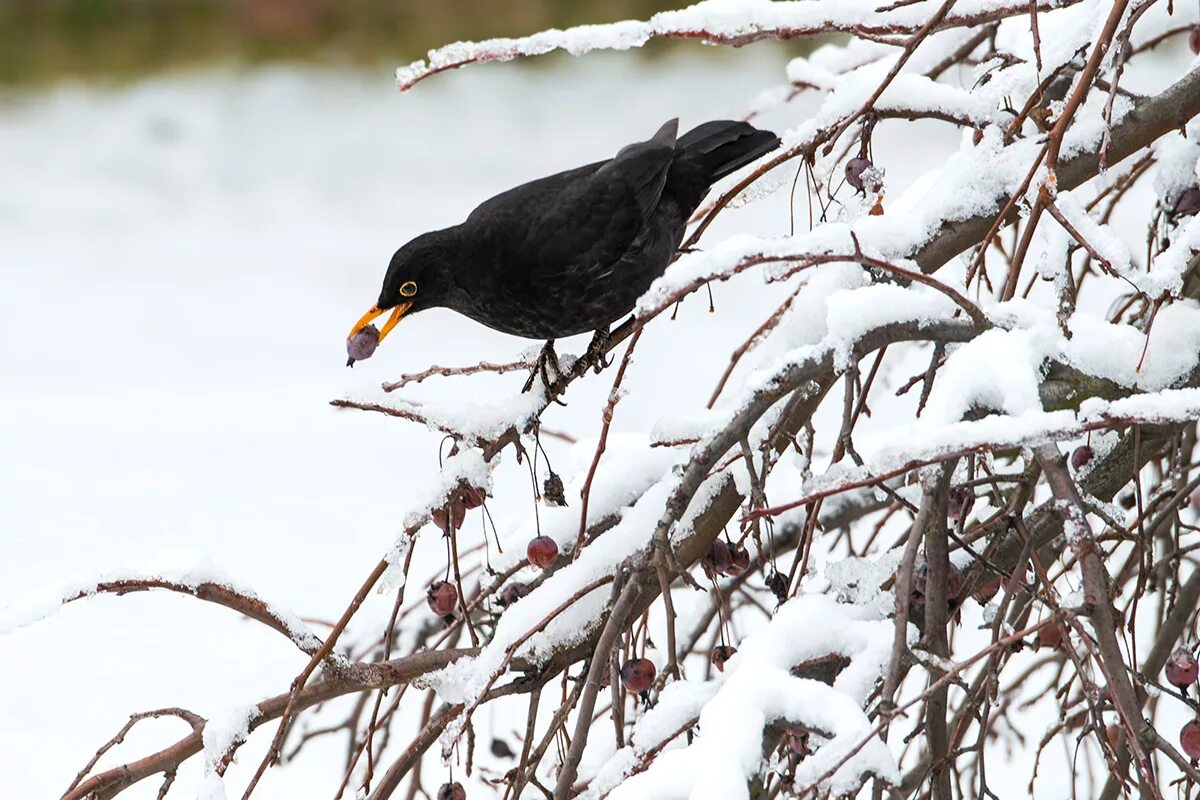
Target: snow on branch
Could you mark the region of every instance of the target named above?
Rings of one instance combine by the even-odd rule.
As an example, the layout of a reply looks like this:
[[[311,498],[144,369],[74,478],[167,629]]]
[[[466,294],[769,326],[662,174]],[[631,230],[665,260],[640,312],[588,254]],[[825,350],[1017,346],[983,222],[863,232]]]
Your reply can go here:
[[[834,33],[854,34],[868,38],[911,35],[920,30],[927,19],[942,4],[936,0],[886,5],[872,12],[861,3],[821,0],[790,0],[781,3],[770,0],[706,0],[683,10],[662,12],[645,21],[628,20],[604,25],[584,25],[562,30],[553,29],[521,38],[499,38],[476,43],[461,42],[430,51],[426,59],[396,70],[396,84],[403,92],[431,75],[479,62],[506,61],[563,50],[577,57],[596,50],[624,50],[641,46],[653,38],[696,39],[707,43],[740,46],[767,39],[792,39]],[[1021,0],[962,0],[944,17],[934,30],[975,26],[1029,12],[1030,4]],[[1040,0],[1036,7],[1042,11],[1071,5],[1081,0]]]

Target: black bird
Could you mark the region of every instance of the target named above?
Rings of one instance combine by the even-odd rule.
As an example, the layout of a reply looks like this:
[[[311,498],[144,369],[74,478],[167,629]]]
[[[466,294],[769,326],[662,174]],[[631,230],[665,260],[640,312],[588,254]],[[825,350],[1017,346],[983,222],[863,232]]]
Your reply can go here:
[[[615,157],[524,184],[483,202],[459,225],[420,235],[395,252],[387,269],[378,300],[354,326],[348,339],[349,363],[367,357],[404,316],[432,307],[446,307],[497,330],[528,338],[549,340],[548,351],[556,338],[594,331],[602,342],[612,323],[631,311],[638,299],[666,269],[682,240],[687,221],[714,182],[779,146],[778,136],[738,121],[710,121],[677,138],[678,120],[670,120],[649,140],[625,146]],[[370,322],[390,309],[392,313],[376,338]]]

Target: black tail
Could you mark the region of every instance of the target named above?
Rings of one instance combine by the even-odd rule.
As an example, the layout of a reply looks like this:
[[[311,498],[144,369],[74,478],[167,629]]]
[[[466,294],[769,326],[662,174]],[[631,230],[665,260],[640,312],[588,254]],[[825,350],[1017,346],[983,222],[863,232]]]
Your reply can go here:
[[[757,129],[745,122],[719,120],[705,123],[688,132],[677,140],[677,148],[682,150],[688,161],[702,165],[710,174],[714,182],[778,147],[781,141],[774,133]]]

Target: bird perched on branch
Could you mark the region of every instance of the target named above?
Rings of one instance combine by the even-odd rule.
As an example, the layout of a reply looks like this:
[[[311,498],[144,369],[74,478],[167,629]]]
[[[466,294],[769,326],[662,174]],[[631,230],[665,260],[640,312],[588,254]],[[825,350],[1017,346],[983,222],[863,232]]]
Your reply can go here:
[[[354,325],[348,338],[349,365],[368,356],[404,317],[428,308],[447,307],[494,329],[526,338],[548,340],[539,363],[544,374],[556,338],[592,331],[596,333],[591,351],[602,348],[611,324],[632,310],[638,298],[662,275],[682,240],[687,221],[714,182],[779,146],[778,136],[738,121],[710,121],[678,137],[678,120],[670,120],[651,139],[623,147],[615,157],[523,184],[481,203],[462,224],[420,235],[397,250],[388,266],[377,301]],[[390,310],[390,317],[377,333],[372,321]]]

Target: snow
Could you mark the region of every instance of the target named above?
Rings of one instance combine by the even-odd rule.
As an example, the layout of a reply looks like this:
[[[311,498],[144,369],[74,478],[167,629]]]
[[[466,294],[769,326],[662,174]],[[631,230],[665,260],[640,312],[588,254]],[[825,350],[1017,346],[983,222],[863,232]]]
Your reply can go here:
[[[223,761],[231,755],[236,747],[245,741],[249,734],[251,723],[260,715],[256,705],[251,704],[235,708],[224,714],[208,720],[204,725],[202,737],[203,743],[204,775],[198,795],[199,800],[225,800],[226,795],[223,777],[224,770]]]
[[[899,776],[896,764],[884,743],[870,732],[872,726],[861,707],[890,661],[892,623],[865,609],[839,604],[824,596],[802,596],[785,603],[762,631],[744,640],[716,683],[719,687],[699,715],[699,731],[691,745],[661,753],[644,772],[628,777],[607,795],[615,800],[639,797],[748,798],[748,781],[759,773],[762,757],[760,741],[746,732],[762,730],[768,724],[790,723],[829,735],[831,739],[802,762],[797,773],[798,786],[814,784],[852,748],[867,740],[860,753],[835,771],[823,786],[837,794],[855,791],[865,775],[873,774],[895,783]],[[794,677],[789,670],[804,660],[832,653],[849,657],[850,663],[831,687],[816,680]],[[628,769],[630,755],[622,750],[601,772],[611,784],[623,766]],[[679,721],[677,704],[686,705],[695,695],[671,695],[671,722]],[[635,754],[640,743],[632,742]]]
[[[0,652],[15,685],[62,680],[79,651],[95,653],[98,715],[178,702],[208,717],[199,774],[180,774],[181,790],[224,799],[223,758],[247,738],[257,710],[230,700],[279,693],[307,658],[263,645],[256,625],[234,635],[197,615],[123,598],[131,623],[114,651],[108,618],[54,612],[104,580],[160,578],[191,588],[210,581],[258,599],[250,584],[318,619],[334,617],[382,553],[389,566],[345,639],[374,646],[396,590],[410,580],[401,640],[430,621],[420,587],[446,569],[442,537],[427,529],[430,513],[463,483],[489,491],[488,514],[474,510],[459,542],[469,587],[519,579],[533,587],[527,598],[487,618],[479,651],[413,683],[466,708],[441,737],[443,759],[452,755],[469,713],[481,725],[507,724],[515,705],[475,708],[488,688],[507,682],[513,658],[534,670],[561,649],[585,642],[607,618],[613,576],[662,529],[678,544],[722,488],[749,495],[750,475],[738,452],[709,453],[732,421],[814,363],[847,369],[862,337],[887,326],[971,325],[948,294],[857,263],[856,253],[913,271],[943,266],[912,259],[948,223],[991,212],[1022,185],[1046,139],[1030,126],[1006,143],[1007,106],[1092,43],[1109,4],[1085,1],[1043,16],[1041,69],[1035,65],[1024,11],[998,27],[997,42],[1022,58],[932,79],[924,75],[973,33],[951,28],[928,38],[875,104],[879,111],[933,116],[938,122],[885,122],[871,155],[887,178],[882,216],[845,188],[811,230],[785,235],[797,222],[778,187],[791,184],[791,163],[740,197],[695,250],[675,261],[634,310],[648,325],[582,519],[581,496],[611,383],[602,377],[573,384],[566,408],[550,406],[539,448],[530,431],[547,398],[518,391],[525,375],[481,375],[384,392],[381,381],[426,364],[508,360],[529,346],[435,311],[407,321],[373,360],[342,370],[341,337],[398,240],[460,218],[478,200],[521,180],[603,156],[638,135],[668,95],[700,121],[743,107],[754,66],[571,67],[547,77],[444,78],[386,111],[358,76],[295,73],[182,77],[114,92],[70,88],[0,113],[0,154],[39,149],[44,158],[0,157],[16,188],[0,205],[0,234],[16,259],[0,268],[21,294],[6,307],[6,362],[20,393],[0,433],[11,463],[0,475],[16,533],[0,582],[29,596],[0,602]],[[1025,265],[1053,283],[1004,304],[965,284],[966,259],[955,258],[934,276],[981,307],[988,328],[948,348],[922,416],[893,390],[928,364],[928,347],[895,346],[854,443],[861,460],[828,461],[841,404],[831,399],[818,412],[811,456],[786,451],[765,485],[771,505],[831,496],[821,520],[883,495],[853,486],[885,476],[912,502],[902,471],[962,451],[1090,440],[1102,455],[1117,425],[1192,421],[1200,416],[1200,389],[1185,387],[1200,351],[1200,303],[1174,299],[1139,326],[1109,321],[1106,304],[1134,285],[1154,300],[1176,291],[1200,244],[1196,219],[1182,221],[1148,272],[1131,221],[1089,214],[1090,187],[1053,195],[1064,217],[1121,276],[1088,279],[1098,289],[1060,324],[1056,293],[1069,281],[1071,236],[1044,215]],[[883,589],[902,557],[894,535],[908,522],[902,509],[865,556],[833,556],[832,530],[818,539],[798,596],[765,613],[738,613],[727,629],[739,652],[708,681],[689,665],[634,722],[624,749],[590,749],[581,769],[590,797],[740,798],[763,769],[763,736],[796,724],[814,730],[815,752],[798,762],[796,787],[852,796],[869,776],[898,781],[903,745],[878,738],[868,711],[892,656],[894,596]],[[880,13],[871,4],[710,0],[653,18],[448,46],[396,73],[400,87],[471,61],[637,47],[659,35],[735,41],[871,24],[893,33],[918,27],[940,3],[927,0]],[[845,152],[822,153],[825,138],[870,97],[901,56],[896,45],[859,41],[789,62],[784,86],[754,102],[789,148],[813,154],[813,173],[838,185]],[[112,725],[86,722],[64,732],[41,698],[2,698],[0,716],[30,721],[0,738],[0,749],[45,766],[18,776],[22,796],[44,795],[48,778],[85,759]],[[1044,411],[1038,385],[1050,363],[1072,367],[1138,394]],[[1155,146],[1154,191],[1165,197],[1196,180],[1198,149],[1174,133]],[[266,793],[303,793],[345,753],[344,742],[313,744],[313,765],[268,772]],[[731,351],[792,291],[796,299],[742,360],[712,411],[700,407]],[[1101,141],[1106,93],[1091,92],[1063,144],[1064,159]],[[546,534],[574,559],[549,574],[524,565],[525,542]],[[798,665],[835,654],[850,661],[831,686],[792,674]],[[717,284],[717,315],[689,299],[677,323],[654,317],[709,280]],[[551,462],[566,483],[567,508],[534,504]],[[320,639],[294,612],[268,606],[303,650]],[[948,19],[1028,5],[1021,0],[960,0]],[[515,428],[527,460],[515,464],[514,447],[486,462],[480,447]],[[648,657],[665,664],[662,610],[647,614]],[[181,551],[185,543],[206,556],[160,569],[147,554]],[[1194,17],[1152,9],[1139,36]],[[755,449],[783,411],[777,402],[745,437]],[[1177,65],[1128,79],[1145,92],[1178,74]],[[328,409],[337,396],[394,412],[393,416]],[[689,505],[663,513],[682,481],[695,479]],[[1018,210],[1055,181],[1043,164]],[[60,735],[63,754],[31,751],[28,740]],[[1072,775],[1048,766],[1044,782],[1061,796]],[[675,594],[684,621],[709,599]],[[576,554],[579,528],[613,523]],[[254,764],[266,742],[251,740],[239,752]],[[799,508],[774,520],[780,528],[804,519]],[[446,431],[462,437],[453,456],[443,444]],[[695,719],[695,733],[659,747]],[[622,115],[595,98],[622,97]],[[1132,106],[1118,96],[1114,122]],[[728,191],[753,164],[717,187]],[[47,325],[46,308],[70,324]]]
[[[430,365],[510,361],[531,344],[433,310],[406,321],[370,361],[345,369],[344,332],[374,297],[389,254],[408,236],[461,219],[479,199],[537,175],[587,162],[638,136],[669,95],[685,126],[738,111],[750,84],[777,79],[785,58],[748,51],[736,63],[667,59],[650,65],[598,56],[545,73],[464,72],[402,98],[371,73],[290,69],[186,73],[112,89],[67,86],[0,104],[0,309],[5,414],[0,425],[0,520],[5,543],[0,563],[0,657],[11,685],[76,686],[79,692],[0,692],[0,718],[23,723],[0,727],[0,762],[30,766],[8,771],[5,792],[24,797],[57,796],[79,768],[136,711],[178,705],[215,720],[233,703],[283,692],[309,659],[289,640],[222,608],[164,591],[97,597],[58,610],[65,594],[117,576],[210,577],[308,619],[334,621],[381,556],[401,565],[404,522],[443,486],[438,460],[439,433],[382,415],[328,408],[332,397],[377,395],[379,383]],[[644,443],[659,414],[658,392],[708,393],[714,379],[697,355],[678,351],[672,337],[644,336],[609,441],[610,453],[648,451],[638,461],[604,460],[591,513],[605,512],[669,468],[675,456]],[[716,349],[775,301],[732,283],[720,292],[718,314],[686,303],[673,326],[703,348]],[[523,554],[531,506],[529,473],[506,458],[487,503],[508,556]],[[315,740],[298,760],[267,772],[255,796],[306,796],[343,763],[343,741]],[[439,406],[518,395],[524,374],[432,381],[381,397]],[[545,427],[594,438],[610,376],[581,381],[545,417]],[[424,621],[424,585],[445,568],[440,538],[423,531],[415,541],[407,604]],[[141,757],[177,737],[177,723],[146,721],[100,763],[101,770]],[[390,613],[394,596],[371,594],[346,633],[348,643],[378,634]],[[250,736],[227,775],[230,796],[239,796],[270,739],[269,728]],[[776,233],[778,197],[737,212],[737,228]],[[180,771],[170,796],[197,796],[202,776],[200,755]],[[566,444],[543,434],[542,445],[568,482],[577,474]],[[569,487],[561,534],[573,541],[579,522],[578,489]],[[627,114],[613,116],[591,99],[618,91]],[[505,159],[478,145],[478,128],[458,124],[466,117],[485,127]],[[467,519],[470,545],[479,544],[480,511]],[[149,780],[128,794],[153,799],[158,785]],[[559,353],[583,352],[584,338],[560,342]],[[578,462],[590,462],[595,440],[579,447]],[[79,654],[87,654],[88,676],[78,675]],[[416,725],[417,709],[396,724]],[[560,510],[541,508],[543,524]],[[77,715],[81,691],[89,713]]]
[[[314,651],[321,646],[321,641],[312,630],[293,613],[263,601],[254,590],[227,575],[213,565],[207,557],[192,553],[178,553],[157,566],[143,570],[113,570],[63,583],[53,590],[40,589],[25,598],[0,608],[0,636],[44,620],[59,610],[66,603],[98,594],[100,584],[128,581],[163,581],[194,591],[206,583],[221,586],[250,599],[264,602],[265,612],[283,625],[291,639],[301,648]]]

